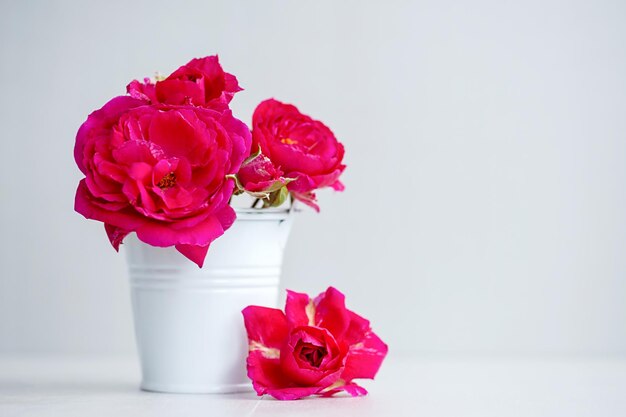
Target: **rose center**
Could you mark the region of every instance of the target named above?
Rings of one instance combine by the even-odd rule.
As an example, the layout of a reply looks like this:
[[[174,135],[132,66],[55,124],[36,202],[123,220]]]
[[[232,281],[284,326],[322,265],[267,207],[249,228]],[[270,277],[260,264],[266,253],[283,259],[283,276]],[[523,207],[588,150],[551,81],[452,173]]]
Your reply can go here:
[[[305,361],[314,367],[319,368],[323,359],[326,355],[327,351],[324,347],[318,346],[308,343],[304,343],[300,351],[299,355],[301,360]]]
[[[162,189],[167,189],[173,187],[176,183],[176,176],[174,172],[171,172],[162,177],[162,179],[158,182],[157,186]]]
[[[279,141],[284,144],[291,145],[298,144],[298,141],[290,138],[283,138]]]

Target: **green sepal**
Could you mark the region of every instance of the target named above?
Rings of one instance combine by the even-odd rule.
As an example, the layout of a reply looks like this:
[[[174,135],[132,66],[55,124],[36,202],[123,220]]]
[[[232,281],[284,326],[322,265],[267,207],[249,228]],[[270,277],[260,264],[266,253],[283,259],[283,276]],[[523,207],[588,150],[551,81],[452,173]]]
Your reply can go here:
[[[287,199],[290,193],[286,187],[283,187],[278,190],[270,194],[267,200],[264,200],[263,208],[273,207],[277,207],[283,204]]]
[[[239,181],[238,176],[237,178],[236,174],[229,174],[224,177],[228,179],[233,179],[235,183],[235,189],[234,194],[238,195],[244,192],[245,191],[243,187]]]
[[[248,164],[262,154],[261,148],[259,144],[257,151],[248,157],[242,162],[241,167],[242,167]]]

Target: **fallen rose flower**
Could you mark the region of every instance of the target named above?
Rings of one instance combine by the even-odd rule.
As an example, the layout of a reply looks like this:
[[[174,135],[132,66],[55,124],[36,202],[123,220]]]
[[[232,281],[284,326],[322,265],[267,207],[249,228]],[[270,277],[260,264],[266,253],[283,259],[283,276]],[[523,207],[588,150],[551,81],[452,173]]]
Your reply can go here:
[[[76,163],[85,176],[80,182],[76,193],[75,210],[87,218],[102,221],[112,245],[117,250],[127,234],[134,231],[140,240],[150,245],[162,247],[172,246],[201,267],[210,243],[224,233],[235,221],[235,213],[228,203],[234,188],[234,181],[225,177],[237,172],[245,156],[249,154],[251,137],[246,125],[233,117],[229,110],[219,112],[204,108],[187,106],[146,105],[146,101],[121,95],[111,100],[100,109],[92,113],[78,131],[74,152]]]
[[[337,191],[344,191],[344,186],[338,179],[346,167],[342,163],[344,152],[344,147],[335,137],[331,130],[321,122],[301,113],[295,106],[282,103],[273,99],[263,101],[258,105],[253,114],[253,149],[258,146],[261,150],[286,176],[295,180],[288,185],[289,191],[299,200],[319,211],[314,190],[325,187],[331,187]]]
[[[158,103],[174,105],[191,105],[212,108],[216,110],[225,110],[235,94],[242,90],[239,86],[235,76],[223,71],[217,56],[210,56],[202,58],[196,58],[179,68],[166,78],[152,83],[148,78],[142,83],[136,80],[132,81],[126,88],[131,97],[145,100],[150,103]]]
[[[352,381],[357,378],[374,378],[388,350],[387,346],[371,329],[369,321],[345,308],[345,295],[330,286],[325,292],[312,299],[306,294],[288,291],[285,312],[278,309],[256,306],[248,306],[242,311],[249,342],[249,354],[247,360],[247,372],[258,395],[268,394],[279,400],[292,400],[312,395],[331,396],[342,391],[354,396],[367,394],[366,390]]]

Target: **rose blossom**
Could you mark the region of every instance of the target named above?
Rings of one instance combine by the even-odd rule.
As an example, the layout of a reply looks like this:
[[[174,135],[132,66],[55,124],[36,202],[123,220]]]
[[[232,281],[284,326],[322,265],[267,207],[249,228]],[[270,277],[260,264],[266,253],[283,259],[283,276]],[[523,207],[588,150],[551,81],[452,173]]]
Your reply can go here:
[[[132,81],[127,87],[128,93],[133,97],[153,103],[160,103],[174,105],[190,105],[213,108],[219,110],[225,110],[235,93],[242,90],[239,86],[235,76],[223,71],[217,56],[209,56],[202,58],[195,58],[185,65],[179,68],[166,78],[158,81],[154,85],[148,78],[142,83],[136,80]]]
[[[287,290],[285,313],[278,309],[255,306],[248,306],[242,311],[249,340],[249,355],[247,361],[248,374],[258,395],[268,394],[280,400],[292,400],[315,394],[327,396],[343,391],[353,396],[364,395],[367,391],[352,381],[356,378],[374,378],[387,352],[387,345],[371,331],[369,321],[345,308],[345,295],[330,286],[325,292],[310,300],[308,295]]]
[[[172,246],[201,267],[210,243],[224,233],[235,221],[235,213],[228,203],[235,184],[225,176],[236,173],[245,157],[250,151],[250,133],[245,124],[234,118],[229,110],[221,112],[193,106],[147,105],[146,101],[121,95],[111,100],[100,109],[92,113],[77,133],[74,155],[78,166],[86,177],[79,182],[74,209],[87,218],[103,221],[109,238],[116,251],[126,235],[134,230],[140,240],[151,245],[163,247]]]
[[[301,113],[295,106],[282,103],[272,98],[259,104],[253,115],[253,149],[259,146],[263,154],[267,156],[277,168],[283,171],[286,177],[296,179],[287,186],[296,199],[300,200],[319,211],[314,190],[328,186],[338,191],[343,191],[344,187],[339,178],[346,166],[342,164],[344,153],[344,147],[335,137],[331,130],[321,122]]]

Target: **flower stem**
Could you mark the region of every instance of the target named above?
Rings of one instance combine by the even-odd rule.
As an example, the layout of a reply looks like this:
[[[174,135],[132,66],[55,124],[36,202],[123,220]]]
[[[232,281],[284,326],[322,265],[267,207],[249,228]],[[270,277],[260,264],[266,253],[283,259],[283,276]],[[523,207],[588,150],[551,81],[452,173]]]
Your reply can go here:
[[[256,206],[260,200],[260,198],[256,198],[253,203],[251,207],[252,208],[256,208]]]

